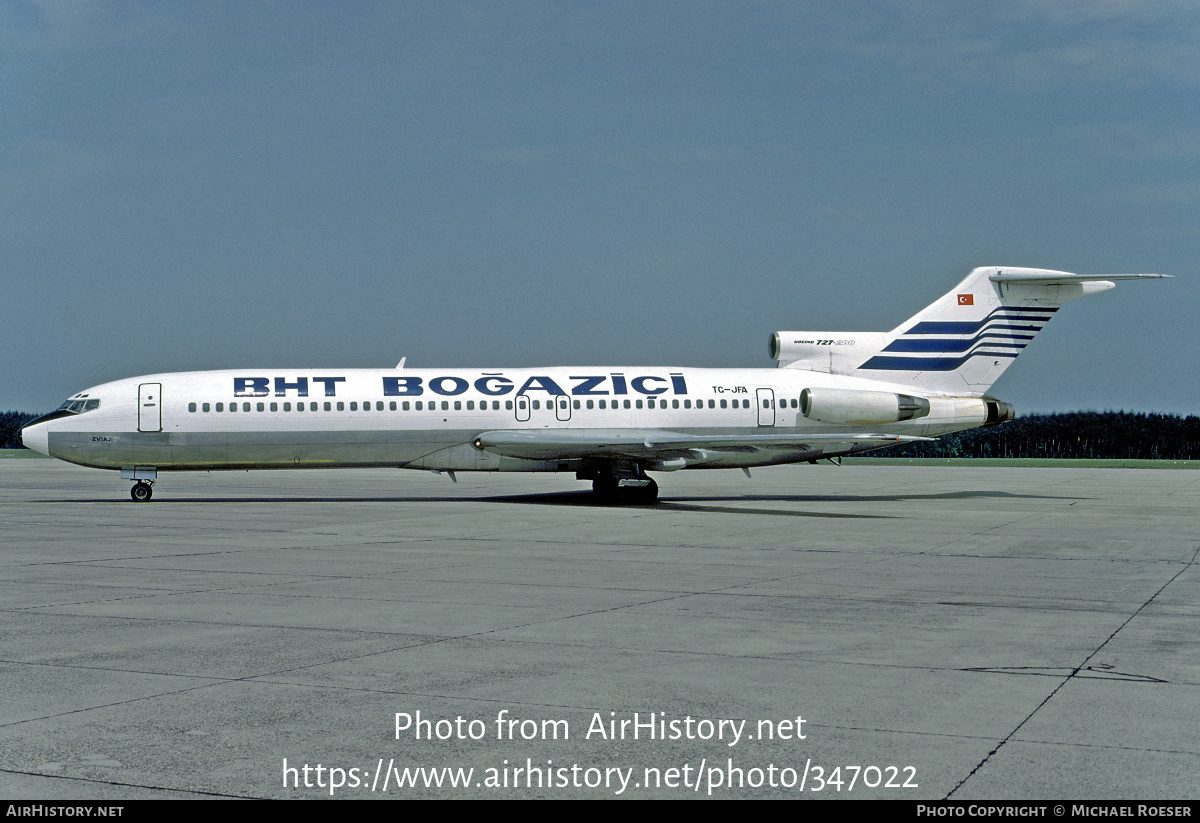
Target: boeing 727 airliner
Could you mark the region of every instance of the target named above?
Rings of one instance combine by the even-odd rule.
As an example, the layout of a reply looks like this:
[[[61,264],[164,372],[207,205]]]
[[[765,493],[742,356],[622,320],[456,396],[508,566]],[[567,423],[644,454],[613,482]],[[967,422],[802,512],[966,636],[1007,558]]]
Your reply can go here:
[[[978,267],[955,288],[890,333],[776,331],[769,342],[775,369],[706,369],[673,367],[430,369],[345,370],[335,369],[247,369],[146,375],[98,385],[70,397],[59,409],[22,428],[23,443],[33,450],[80,465],[121,471],[136,502],[149,501],[159,472],[228,469],[394,467],[438,471],[573,472],[603,498],[642,503],[657,500],[658,486],[646,473],[691,469],[742,468],[830,459],[1012,419],[1013,407],[988,395],[988,389],[1066,301],[1113,288],[1117,280],[1167,277],[1156,274],[1083,275],[1042,269]]]

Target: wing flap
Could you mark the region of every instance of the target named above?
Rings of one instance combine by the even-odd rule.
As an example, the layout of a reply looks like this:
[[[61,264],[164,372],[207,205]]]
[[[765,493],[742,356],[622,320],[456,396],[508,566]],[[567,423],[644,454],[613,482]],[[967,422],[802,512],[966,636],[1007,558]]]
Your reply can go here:
[[[548,429],[486,431],[480,434],[472,441],[477,449],[504,456],[531,459],[611,458],[669,459],[691,453],[695,450],[745,452],[780,450],[801,452],[833,443],[846,444],[846,448],[861,445],[883,446],[890,443],[933,440],[933,438],[905,435],[869,433],[804,433],[798,432],[733,435],[690,435],[663,430]]]

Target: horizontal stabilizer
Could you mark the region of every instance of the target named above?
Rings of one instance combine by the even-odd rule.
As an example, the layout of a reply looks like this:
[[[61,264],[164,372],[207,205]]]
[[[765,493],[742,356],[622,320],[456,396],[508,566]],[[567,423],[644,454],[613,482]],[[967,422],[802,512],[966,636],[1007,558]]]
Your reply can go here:
[[[1170,278],[1174,275],[1146,273],[1134,274],[1078,274],[1045,270],[1003,270],[989,276],[990,281],[998,283],[1019,283],[1043,285],[1059,285],[1103,281]]]

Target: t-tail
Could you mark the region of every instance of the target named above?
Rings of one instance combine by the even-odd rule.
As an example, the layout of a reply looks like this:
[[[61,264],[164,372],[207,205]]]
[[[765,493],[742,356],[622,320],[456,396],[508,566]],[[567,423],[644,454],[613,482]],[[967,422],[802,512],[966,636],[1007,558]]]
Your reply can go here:
[[[1076,274],[1052,270],[1003,267],[983,267],[974,269],[959,285],[891,332],[879,333],[802,332],[778,331],[771,337],[771,355],[783,367],[850,375],[918,387],[937,394],[982,397],[1066,301],[1112,289],[1118,280],[1170,277],[1162,274]]]

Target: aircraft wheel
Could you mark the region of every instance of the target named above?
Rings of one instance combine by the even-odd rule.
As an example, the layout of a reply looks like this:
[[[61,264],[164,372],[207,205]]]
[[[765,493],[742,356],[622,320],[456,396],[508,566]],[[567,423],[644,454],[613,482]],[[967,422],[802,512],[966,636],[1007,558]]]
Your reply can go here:
[[[131,490],[131,497],[134,502],[148,502],[152,496],[152,487],[147,483],[139,481],[135,483]]]
[[[617,479],[610,476],[597,477],[593,481],[593,493],[600,501],[609,502],[616,498],[618,490]]]
[[[638,488],[632,495],[631,502],[641,505],[654,505],[657,501],[659,489],[656,482],[651,480],[649,485]]]

